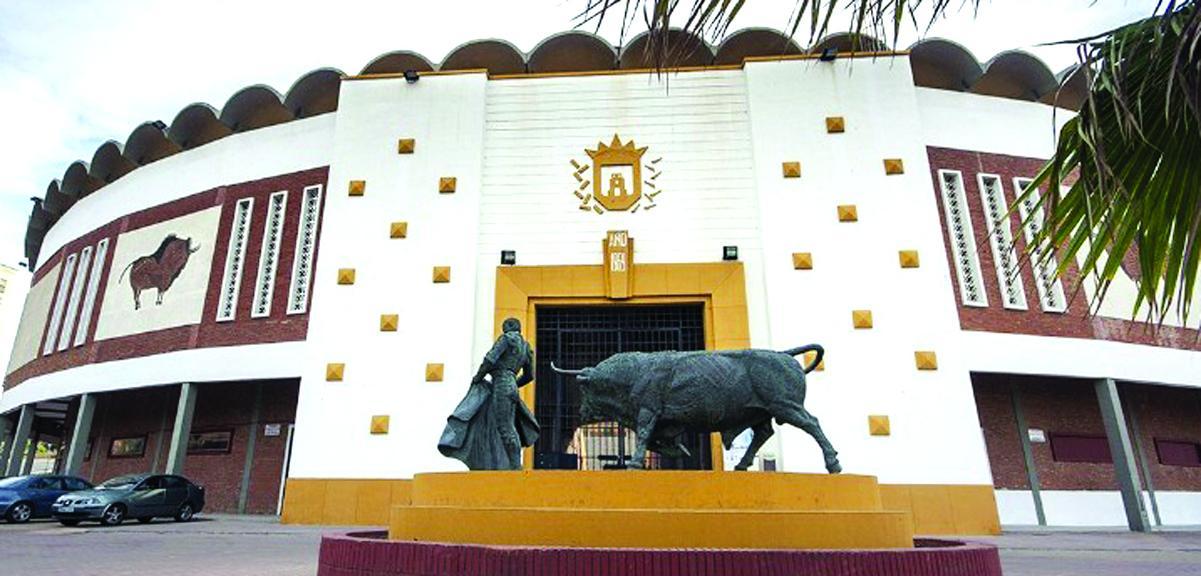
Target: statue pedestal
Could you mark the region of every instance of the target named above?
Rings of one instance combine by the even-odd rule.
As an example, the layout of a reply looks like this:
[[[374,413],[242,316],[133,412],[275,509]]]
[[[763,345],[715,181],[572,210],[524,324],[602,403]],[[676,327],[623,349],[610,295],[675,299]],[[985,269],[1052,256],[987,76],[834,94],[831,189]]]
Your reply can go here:
[[[417,474],[413,479],[410,503],[392,508],[389,539],[484,545],[607,548],[828,549],[875,548],[909,548],[913,546],[912,522],[907,512],[883,510],[876,480],[871,476],[775,473],[684,471],[521,471]]]
[[[501,573],[512,576],[764,576],[782,574],[820,574],[831,576],[1001,576],[1001,567],[996,548],[983,544],[913,538],[909,512],[884,510],[874,476],[736,472],[649,471],[521,471],[418,474],[412,481],[410,502],[392,507],[389,530],[323,536],[317,576],[481,576]]]

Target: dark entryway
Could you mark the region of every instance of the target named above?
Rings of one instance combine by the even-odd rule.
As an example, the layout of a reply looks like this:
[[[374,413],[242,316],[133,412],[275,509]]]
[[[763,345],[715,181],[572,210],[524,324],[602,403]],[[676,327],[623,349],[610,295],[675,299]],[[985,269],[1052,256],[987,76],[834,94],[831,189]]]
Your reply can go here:
[[[591,470],[627,468],[634,449],[634,433],[615,423],[590,424],[581,428],[578,415],[579,393],[573,378],[552,372],[550,365],[553,360],[557,366],[568,368],[591,366],[620,351],[704,350],[704,310],[701,304],[629,306],[537,306],[536,363],[537,384],[536,415],[543,431],[535,448],[535,467],[541,469],[574,469]],[[652,453],[648,454],[647,467],[661,469],[711,469],[709,436],[705,434],[688,434],[685,443],[692,456],[676,458],[666,458]]]

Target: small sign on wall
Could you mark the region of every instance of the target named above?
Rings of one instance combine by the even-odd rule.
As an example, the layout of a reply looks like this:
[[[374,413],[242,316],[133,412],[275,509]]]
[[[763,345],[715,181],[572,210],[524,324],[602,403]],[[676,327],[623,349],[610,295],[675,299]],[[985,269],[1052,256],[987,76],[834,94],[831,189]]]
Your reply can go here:
[[[266,424],[264,427],[264,437],[275,437],[280,435],[281,431],[281,424]]]
[[[1045,431],[1041,429],[1030,428],[1028,431],[1028,438],[1031,443],[1046,443],[1047,440]]]

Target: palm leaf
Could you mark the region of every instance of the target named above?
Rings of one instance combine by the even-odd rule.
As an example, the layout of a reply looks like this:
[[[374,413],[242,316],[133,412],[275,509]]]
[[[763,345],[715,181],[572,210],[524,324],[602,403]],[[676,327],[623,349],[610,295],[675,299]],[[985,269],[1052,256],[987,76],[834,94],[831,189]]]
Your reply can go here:
[[[1078,115],[1067,122],[1060,131],[1055,154],[1024,193],[1023,198],[1039,187],[1064,193],[1044,193],[1039,201],[1046,206],[1046,222],[1032,246],[1053,246],[1059,259],[1059,275],[1076,262],[1097,284],[1094,307],[1104,298],[1127,255],[1135,255],[1138,268],[1136,297],[1131,314],[1162,322],[1173,311],[1181,318],[1189,318],[1201,252],[1197,244],[1201,221],[1201,60],[1197,51],[1201,36],[1201,19],[1195,2],[1167,2],[1155,16],[1122,27],[1096,38],[1084,39],[1080,51],[1090,93]]]

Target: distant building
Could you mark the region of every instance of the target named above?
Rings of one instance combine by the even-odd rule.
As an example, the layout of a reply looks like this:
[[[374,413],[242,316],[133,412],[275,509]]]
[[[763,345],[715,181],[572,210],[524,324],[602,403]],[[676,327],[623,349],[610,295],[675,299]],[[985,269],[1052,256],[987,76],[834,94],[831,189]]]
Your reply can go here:
[[[211,510],[282,513],[286,521],[387,523],[388,502],[415,473],[463,469],[436,451],[440,432],[506,317],[520,318],[536,352],[537,379],[522,392],[543,426],[541,440],[525,457],[527,467],[609,469],[629,466],[629,432],[612,423],[579,423],[577,385],[548,367],[581,368],[618,351],[763,348],[782,350],[813,342],[826,346],[826,359],[809,377],[807,405],[839,452],[846,472],[878,476],[888,508],[913,510],[918,533],[986,533],[1003,524],[1120,525],[1129,520],[1113,461],[1130,462],[1147,500],[1146,513],[1164,524],[1201,524],[1201,356],[1196,328],[1172,317],[1155,331],[1129,320],[1134,281],[1121,270],[1104,306],[1090,317],[1084,292],[1073,300],[1075,265],[1064,283],[1051,278],[1054,262],[1032,262],[1021,255],[1031,228],[1042,222],[1036,205],[1007,209],[1053,151],[1052,127],[1082,102],[1083,73],[1054,74],[1026,52],[1005,52],[983,64],[954,42],[929,39],[903,52],[856,52],[842,35],[803,51],[779,32],[750,29],[716,47],[688,38],[667,73],[651,71],[643,36],[620,51],[590,34],[572,32],[550,38],[526,54],[496,40],[467,43],[436,66],[410,51],[384,54],[355,76],[324,68],[305,75],[283,96],[262,85],[245,88],[220,107],[189,105],[167,125],[148,123],[68,168],[33,209],[24,246],[36,273],[0,398],[7,430],[78,448],[59,466],[95,480],[126,472],[177,470],[206,486]],[[780,425],[755,464],[760,471],[823,472],[820,450],[802,430]],[[726,459],[720,438],[687,435],[690,458],[650,458],[652,468],[722,468]]]
[[[17,332],[25,297],[28,291],[30,282],[30,275],[25,269],[0,264],[0,365],[7,366],[9,358]]]

